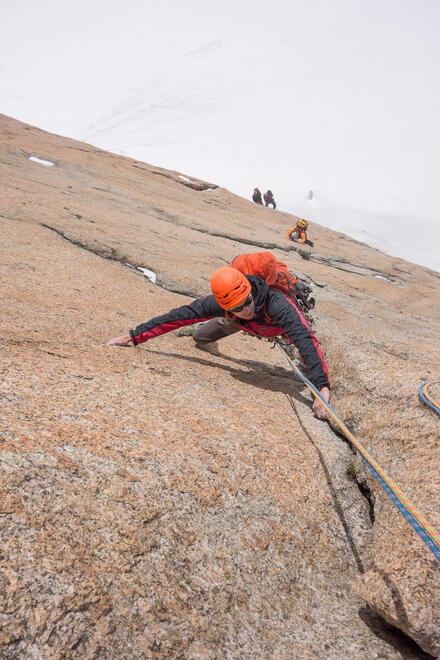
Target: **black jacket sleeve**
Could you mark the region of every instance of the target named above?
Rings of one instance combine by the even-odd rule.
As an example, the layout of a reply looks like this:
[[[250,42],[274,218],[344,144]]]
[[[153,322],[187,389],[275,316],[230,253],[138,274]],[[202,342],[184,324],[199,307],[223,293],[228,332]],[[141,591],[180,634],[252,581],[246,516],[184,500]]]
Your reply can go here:
[[[134,329],[130,331],[130,335],[135,346],[148,340],[184,326],[208,320],[214,317],[224,317],[226,312],[219,306],[212,295],[205,298],[196,300],[189,304],[173,309],[166,314],[154,318],[144,323],[139,325]]]
[[[319,346],[318,341],[311,331],[306,321],[293,301],[280,292],[275,291],[271,291],[267,301],[267,313],[272,320],[283,329],[286,335],[297,348],[307,369],[307,377],[318,390],[325,386],[330,388],[327,366]]]

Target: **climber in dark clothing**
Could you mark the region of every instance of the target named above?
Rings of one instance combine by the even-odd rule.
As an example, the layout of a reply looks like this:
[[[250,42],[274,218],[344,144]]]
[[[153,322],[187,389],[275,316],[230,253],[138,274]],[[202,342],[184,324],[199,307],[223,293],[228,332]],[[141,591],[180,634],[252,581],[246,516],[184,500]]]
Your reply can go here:
[[[327,368],[317,340],[294,302],[280,291],[268,287],[267,282],[258,276],[244,275],[239,271],[230,267],[223,267],[215,271],[211,279],[211,287],[213,294],[172,310],[164,315],[156,317],[138,326],[127,334],[110,340],[109,345],[120,346],[137,345],[183,326],[201,323],[199,329],[194,330],[193,339],[202,343],[209,343],[227,336],[235,331],[242,330],[248,334],[261,337],[273,337],[281,335],[287,340],[296,346],[305,365],[309,379],[327,401],[329,400],[329,382]],[[315,416],[322,419],[326,417],[325,407],[317,397],[312,405]],[[231,329],[218,322],[227,320],[236,327]]]
[[[255,201],[253,202],[261,205],[263,204],[262,197],[260,190],[258,188],[254,188],[254,189],[252,196],[252,200]]]
[[[272,204],[274,211],[276,208],[276,204],[271,190],[267,190],[267,191],[264,195],[264,200],[266,208],[267,207]]]

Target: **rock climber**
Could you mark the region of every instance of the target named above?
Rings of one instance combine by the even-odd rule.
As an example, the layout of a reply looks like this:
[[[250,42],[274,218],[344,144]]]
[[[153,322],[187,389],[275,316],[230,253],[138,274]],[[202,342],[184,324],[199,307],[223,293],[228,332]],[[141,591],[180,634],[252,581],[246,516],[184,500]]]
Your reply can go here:
[[[252,199],[254,202],[254,203],[262,205],[263,203],[262,199],[262,195],[259,189],[255,187],[252,195]]]
[[[264,200],[266,208],[267,207],[272,204],[274,211],[276,208],[276,204],[271,190],[267,190],[267,191],[264,195]]]
[[[215,271],[211,279],[211,295],[174,309],[137,326],[127,334],[111,339],[108,344],[114,346],[138,345],[170,331],[194,324],[193,339],[201,346],[214,342],[241,330],[253,336],[272,337],[282,335],[297,348],[305,366],[308,378],[319,391],[325,400],[329,400],[329,381],[327,367],[317,340],[293,300],[278,290],[269,288],[265,280],[258,276],[246,275],[228,265]],[[315,398],[312,408],[315,416],[319,419],[326,419],[326,410],[319,398]]]
[[[308,223],[305,219],[299,218],[295,226],[291,230],[286,233],[286,238],[292,241],[297,242],[303,243],[313,246],[312,241],[308,240],[306,230],[308,227]]]

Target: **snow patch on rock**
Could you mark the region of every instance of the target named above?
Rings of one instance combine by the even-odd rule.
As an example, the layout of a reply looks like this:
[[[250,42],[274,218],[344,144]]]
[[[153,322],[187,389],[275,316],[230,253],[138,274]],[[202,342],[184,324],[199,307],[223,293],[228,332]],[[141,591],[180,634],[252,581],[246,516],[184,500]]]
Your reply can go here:
[[[55,166],[55,164],[53,162],[44,160],[34,156],[30,156],[28,159],[32,161],[43,165],[49,167]]]
[[[157,280],[156,273],[148,269],[141,267],[137,267],[137,269],[141,271],[153,284],[156,284],[156,278]]]

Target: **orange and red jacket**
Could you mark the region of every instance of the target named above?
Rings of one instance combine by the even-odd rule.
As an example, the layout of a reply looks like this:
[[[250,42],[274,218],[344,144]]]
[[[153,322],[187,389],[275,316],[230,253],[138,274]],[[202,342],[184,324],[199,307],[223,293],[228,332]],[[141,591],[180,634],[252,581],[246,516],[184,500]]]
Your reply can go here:
[[[140,344],[153,338],[179,328],[216,317],[228,317],[242,330],[251,335],[265,337],[283,336],[296,346],[307,369],[307,376],[316,388],[329,387],[328,370],[317,340],[294,301],[281,292],[270,288],[262,278],[249,275],[255,306],[256,316],[251,321],[246,321],[225,310],[218,305],[213,295],[195,300],[190,304],[176,308],[165,314],[140,325],[129,332],[134,345]]]
[[[298,231],[299,233],[300,242],[303,243],[306,241],[306,234],[305,230],[296,225],[288,232],[287,233],[285,237],[289,239],[291,235],[294,231]]]

